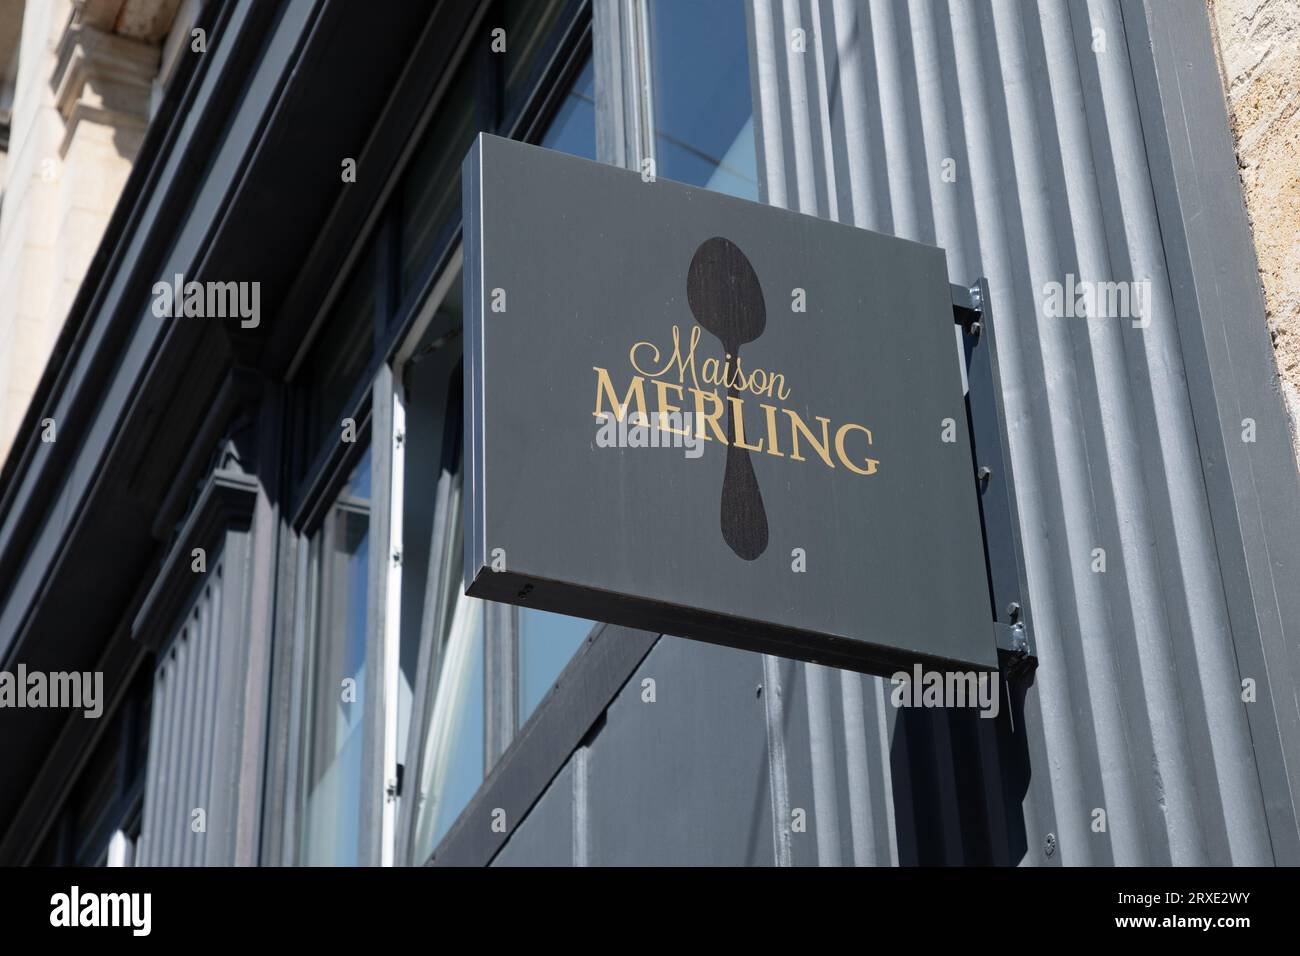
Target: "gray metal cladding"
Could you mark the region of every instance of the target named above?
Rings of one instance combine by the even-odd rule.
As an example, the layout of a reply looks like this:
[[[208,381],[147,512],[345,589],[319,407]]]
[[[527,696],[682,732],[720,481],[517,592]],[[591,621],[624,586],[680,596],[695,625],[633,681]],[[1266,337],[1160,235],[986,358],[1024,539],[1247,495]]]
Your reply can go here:
[[[575,788],[575,777],[585,765],[585,752],[580,748],[552,781],[527,816],[528,826],[518,828],[492,860],[492,865],[510,867],[583,865],[585,843],[575,840],[575,824],[582,821],[584,804]]]
[[[661,637],[617,694],[587,742],[577,748],[492,861],[495,866],[773,865],[774,849],[769,740],[766,730],[764,660],[761,655],[674,637]]]
[[[752,9],[756,130],[765,201],[944,247],[953,282],[989,278],[1039,657],[1034,683],[1013,710],[1016,731],[972,715],[901,712],[888,705],[889,684],[784,662],[790,801],[805,781],[815,808],[817,863],[1266,864],[1295,840],[1291,795],[1260,780],[1190,399],[1188,379],[1130,52],[1145,7],[1111,2],[978,3],[937,0],[757,0]],[[1150,282],[1145,329],[1123,319],[1044,318],[1040,289],[1070,275],[1086,280]],[[791,49],[795,30],[806,35],[806,53]],[[1105,572],[1096,571],[1097,548],[1105,551]]]
[[[214,747],[220,672],[218,657],[222,622],[223,568],[219,562],[211,571],[168,648],[160,656],[155,675],[153,709],[142,825],[137,865],[208,865],[223,862],[210,852],[207,833],[192,830],[193,810],[203,808],[205,828],[212,810]]]

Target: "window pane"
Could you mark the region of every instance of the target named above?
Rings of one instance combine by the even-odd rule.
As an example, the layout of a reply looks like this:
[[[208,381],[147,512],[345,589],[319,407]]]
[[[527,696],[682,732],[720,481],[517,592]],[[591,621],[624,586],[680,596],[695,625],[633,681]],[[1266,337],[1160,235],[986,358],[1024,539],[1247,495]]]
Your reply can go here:
[[[375,293],[373,241],[371,247],[360,259],[336,300],[305,360],[298,380],[305,401],[307,458],[298,464],[299,477],[311,462],[315,453],[327,442],[339,440],[341,422],[348,403],[368,369],[374,350]]]
[[[362,762],[366,634],[369,558],[370,453],[368,448],[336,499],[310,546],[314,573],[314,605],[306,783],[300,862],[309,865],[356,865],[358,861]]]
[[[464,558],[458,557],[449,562],[449,578],[456,586],[447,588],[455,607],[440,642],[433,710],[425,743],[418,796],[415,861],[424,862],[484,780],[484,673],[483,666],[484,626],[483,602],[464,595],[460,586]],[[454,541],[459,543],[463,534],[458,505]],[[456,547],[453,552],[460,557],[463,549]]]
[[[480,786],[484,776],[484,603],[463,595],[463,569],[461,396],[462,388],[459,284],[455,282],[405,368],[408,433],[406,464],[407,487],[426,489],[422,494],[405,496],[404,548],[402,671],[400,686],[414,689],[422,634],[433,635],[429,666],[432,684],[416,733],[424,730],[413,797],[416,801],[413,860],[423,863]]]
[[[562,0],[507,0],[500,6],[504,22],[500,24],[506,31],[506,49],[504,56],[505,94],[508,108],[514,106],[519,98],[526,93],[526,86],[540,66],[539,55],[552,35],[554,25],[564,5]],[[490,28],[499,24],[491,23]]]
[[[594,87],[594,72],[592,63],[588,61],[571,88],[542,141],[541,145],[561,152],[594,160],[596,156],[596,129]]]
[[[440,509],[447,509],[450,495],[458,494],[463,382],[459,366],[462,357],[461,276],[457,271],[446,296],[401,372],[405,389],[406,432],[403,481],[408,493],[403,496],[401,628],[397,741],[399,760],[407,760],[408,732],[418,736],[422,727],[409,725],[419,673],[421,636],[426,627],[441,636],[459,581],[446,578],[446,565],[454,558],[458,563],[463,546],[459,536],[453,541],[437,522]],[[430,589],[429,574],[440,575],[436,588]],[[426,621],[426,615],[445,615],[440,622]],[[414,718],[422,723],[427,714]]]
[[[519,622],[520,694],[519,722],[523,725],[594,627],[591,621],[530,608],[521,608],[518,617]]]
[[[484,780],[484,667],[485,603],[463,593],[463,520],[460,489],[463,452],[449,453],[447,442],[460,441],[459,370],[462,350],[460,281],[457,277],[403,371],[408,425],[406,488],[427,488],[427,495],[405,495],[404,566],[402,608],[402,690],[414,686],[415,672],[407,666],[418,662],[419,634],[434,631],[432,705],[419,719],[426,722],[417,781],[413,859],[425,861]],[[474,134],[466,122],[463,146],[449,147],[446,137],[426,136],[404,186],[402,265],[404,287],[423,277],[440,231],[418,229],[433,218],[459,215],[459,163]],[[519,613],[519,695],[515,703],[522,722],[532,712],[593,626],[591,622],[525,609]],[[595,159],[594,73],[589,61],[577,76],[541,142],[547,148]],[[455,492],[448,497],[437,490],[454,478]],[[449,527],[450,538],[435,540],[438,529]],[[436,512],[438,506],[449,510],[444,523]],[[535,51],[513,48],[525,58]]]
[[[683,0],[658,0],[650,5],[651,27],[651,65],[654,95],[655,144],[658,176],[753,200],[758,198],[757,173],[749,76],[747,28],[743,0],[710,0],[706,3]]]
[[[461,195],[460,167],[476,135],[472,59],[468,59],[459,67],[458,73],[418,146],[400,186],[401,293],[404,299],[424,276],[437,245],[453,216],[458,218]]]

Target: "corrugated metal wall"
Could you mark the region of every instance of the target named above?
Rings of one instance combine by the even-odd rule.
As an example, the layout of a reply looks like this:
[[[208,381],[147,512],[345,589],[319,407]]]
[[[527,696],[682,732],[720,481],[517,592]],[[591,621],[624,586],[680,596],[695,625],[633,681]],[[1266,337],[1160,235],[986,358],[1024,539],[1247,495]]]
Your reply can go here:
[[[225,862],[210,855],[206,815],[212,812],[214,747],[221,669],[218,665],[223,605],[223,570],[219,561],[212,569],[170,646],[160,656],[156,671],[142,827],[136,865],[209,865]],[[192,830],[194,809],[203,809],[205,833]]]
[[[779,2],[759,0],[754,9],[762,156],[769,202],[944,247],[954,282],[989,277],[1040,661],[1024,713],[1033,770],[1022,800],[1029,842],[1026,863],[1047,858],[1041,843],[1054,833],[1064,863],[1267,863],[1273,860],[1222,588],[1121,11],[1112,2]],[[1044,319],[1039,289],[1069,274],[1088,281],[1150,280],[1149,328],[1137,329],[1124,320]],[[944,793],[963,801],[961,763],[970,759],[938,725],[932,738],[907,746],[912,773],[919,763],[951,780]],[[932,836],[943,859],[969,859],[971,839],[996,847],[1003,820],[952,809],[976,834],[946,826]],[[864,710],[811,666],[805,675],[816,754],[827,707]],[[866,735],[883,732],[878,708],[866,707]],[[795,29],[807,31],[807,54],[790,52]],[[1107,812],[1106,833],[1091,827],[1097,807]],[[1096,548],[1105,549],[1106,572],[1094,571]]]
[[[1158,181],[1151,150],[1166,165],[1178,150],[1147,137],[1177,138],[1174,122],[1151,114],[1154,86],[1152,9],[1143,3],[985,0],[754,0],[750,15],[760,172],[767,202],[944,247],[953,282],[989,281],[1039,662],[1031,685],[1012,687],[1002,715],[895,709],[884,680],[663,637],[610,706],[603,726],[570,760],[495,859],[496,864],[718,863],[837,864],[1263,864],[1294,861],[1295,815],[1287,774],[1298,744],[1284,732],[1295,679],[1290,621],[1262,636],[1270,609],[1249,603],[1286,584],[1286,561],[1252,565],[1246,591],[1227,583],[1241,573],[1242,543],[1213,522],[1243,506],[1241,497],[1211,501],[1204,470],[1231,436],[1201,417],[1189,389],[1214,390],[1217,403],[1232,402],[1230,387],[1186,367],[1190,334],[1228,336],[1220,316],[1173,310],[1197,295],[1186,286],[1187,242],[1173,261],[1167,243],[1184,241],[1183,198]],[[1149,280],[1145,329],[1122,319],[1044,318],[1041,289],[1070,275],[1085,281]],[[1209,76],[1209,33],[1191,10],[1171,47]],[[1191,145],[1212,151],[1221,194],[1236,188],[1233,161],[1224,126],[1222,140]],[[1278,700],[1243,704],[1241,680],[1262,670]],[[611,162],[639,155],[631,134],[603,156]],[[608,2],[596,11],[617,27],[622,6]],[[1229,287],[1254,263],[1236,255]],[[656,680],[657,702],[640,697],[645,678]]]

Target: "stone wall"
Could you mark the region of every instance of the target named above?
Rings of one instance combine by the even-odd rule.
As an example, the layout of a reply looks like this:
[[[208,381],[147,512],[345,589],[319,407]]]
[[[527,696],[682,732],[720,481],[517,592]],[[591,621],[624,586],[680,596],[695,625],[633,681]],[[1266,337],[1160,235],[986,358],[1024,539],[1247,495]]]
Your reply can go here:
[[[25,418],[28,406],[126,181],[160,93],[159,77],[169,37],[186,32],[199,4],[171,0],[0,0],[0,105],[8,122],[8,147],[0,175],[0,464],[4,460]]]
[[[1236,146],[1244,197],[1254,233],[1267,317],[1280,375],[1279,385],[1291,416],[1293,440],[1300,460],[1300,3],[1295,0],[1207,0]]]

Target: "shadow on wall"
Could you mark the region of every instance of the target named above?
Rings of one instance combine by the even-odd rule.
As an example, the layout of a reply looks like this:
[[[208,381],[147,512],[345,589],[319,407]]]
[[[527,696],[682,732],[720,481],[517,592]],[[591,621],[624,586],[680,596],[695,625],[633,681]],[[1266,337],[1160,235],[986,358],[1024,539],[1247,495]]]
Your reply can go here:
[[[1024,701],[1033,679],[1031,674],[1001,683],[1002,704],[995,719],[982,717],[975,708],[946,709],[900,708],[890,748],[890,758],[899,864],[904,865],[1016,865],[1031,852],[1022,806],[1031,775],[1024,720]],[[1045,852],[1042,847],[1034,846],[1033,853]]]

